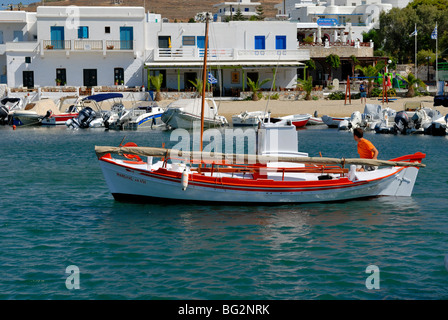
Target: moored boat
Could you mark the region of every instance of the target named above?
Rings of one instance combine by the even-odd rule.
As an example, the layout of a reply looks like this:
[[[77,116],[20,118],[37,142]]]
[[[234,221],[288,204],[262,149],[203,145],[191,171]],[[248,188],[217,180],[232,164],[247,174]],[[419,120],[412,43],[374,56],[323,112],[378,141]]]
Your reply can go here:
[[[194,99],[180,99],[175,101],[168,105],[162,116],[162,121],[169,127],[174,129],[178,128],[189,129],[193,129],[194,122],[201,120],[201,98],[196,98]],[[214,99],[205,99],[204,112],[204,127],[207,128],[219,127],[229,125],[225,117],[218,115],[218,109]]]
[[[288,120],[297,128],[301,128],[307,125],[308,122],[311,117],[311,115],[309,114],[295,114],[297,115],[293,115],[281,117],[282,120]]]

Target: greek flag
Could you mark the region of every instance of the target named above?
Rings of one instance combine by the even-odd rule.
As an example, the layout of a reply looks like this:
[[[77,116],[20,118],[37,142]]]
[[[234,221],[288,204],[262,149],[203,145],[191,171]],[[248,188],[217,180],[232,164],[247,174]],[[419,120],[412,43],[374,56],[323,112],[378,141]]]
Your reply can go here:
[[[417,36],[417,29],[415,28],[414,32],[409,35],[410,37],[413,36]]]
[[[212,74],[210,71],[208,74],[208,82],[211,84],[216,84],[218,81]]]
[[[435,39],[433,40],[437,39],[437,25],[431,34],[431,39]]]

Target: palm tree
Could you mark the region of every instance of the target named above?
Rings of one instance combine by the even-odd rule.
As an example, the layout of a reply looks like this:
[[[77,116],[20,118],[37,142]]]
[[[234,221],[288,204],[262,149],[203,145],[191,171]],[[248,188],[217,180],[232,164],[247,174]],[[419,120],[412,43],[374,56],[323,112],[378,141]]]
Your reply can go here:
[[[259,83],[259,78],[255,81],[251,80],[253,79],[247,78],[247,83],[249,87],[253,94],[252,95],[252,99],[253,101],[257,101],[259,100],[258,96],[258,92],[264,84],[270,81],[272,79],[266,79]]]
[[[197,79],[195,81],[189,80],[189,82],[193,85],[197,92],[197,96],[202,96],[203,83],[202,79],[195,78]],[[210,91],[210,86],[211,86],[209,82],[207,80],[206,86],[206,90]]]
[[[156,76],[150,76],[150,81],[151,83],[154,87],[156,91],[155,101],[160,101],[162,100],[162,96],[160,92],[161,87],[163,82],[163,75],[164,74],[160,73]]]
[[[384,68],[385,64],[384,61],[380,60],[376,65],[371,65],[365,66],[357,65],[355,66],[355,70],[360,70],[363,74],[367,78],[368,82],[367,94],[370,96],[370,94],[373,88],[373,77],[376,77],[380,71]]]
[[[404,77],[405,80],[408,84],[408,91],[406,94],[407,97],[414,97],[415,95],[415,87],[424,87],[425,85],[425,83],[420,79],[419,79],[416,77],[411,73],[409,73],[407,77]]]
[[[305,100],[311,100],[311,94],[313,86],[312,87],[313,79],[311,76],[307,76],[309,77],[305,80],[299,79],[297,80],[298,84],[297,85],[303,89],[306,93],[305,98]]]

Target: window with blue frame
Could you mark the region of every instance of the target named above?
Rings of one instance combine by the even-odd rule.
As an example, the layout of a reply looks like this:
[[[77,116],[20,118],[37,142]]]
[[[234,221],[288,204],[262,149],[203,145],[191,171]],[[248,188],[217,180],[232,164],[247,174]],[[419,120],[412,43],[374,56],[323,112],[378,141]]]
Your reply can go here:
[[[265,48],[265,36],[255,36],[255,50],[264,50]]]
[[[89,31],[87,26],[80,26],[78,29],[78,38],[81,39],[88,39],[89,37]]]
[[[286,48],[286,36],[282,35],[277,35],[276,38],[276,49],[279,50],[285,50]]]
[[[249,12],[249,8],[244,8],[245,13],[246,12]]]

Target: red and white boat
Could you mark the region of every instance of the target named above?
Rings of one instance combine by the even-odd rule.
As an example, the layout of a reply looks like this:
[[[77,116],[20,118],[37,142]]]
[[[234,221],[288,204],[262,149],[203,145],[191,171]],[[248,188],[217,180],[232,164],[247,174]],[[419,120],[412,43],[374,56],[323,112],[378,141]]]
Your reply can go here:
[[[297,114],[295,115],[291,115],[282,117],[279,119],[285,120],[289,120],[296,128],[300,128],[306,126],[311,116],[310,114]]]
[[[67,96],[61,98],[58,102],[56,110],[47,117],[43,118],[41,122],[43,126],[44,125],[64,125],[67,120],[75,118],[79,115],[79,111],[83,108],[80,104],[80,99],[76,96]]]
[[[241,162],[231,161],[239,158],[239,155],[213,154],[201,152],[185,152],[160,148],[142,148],[135,145],[120,147],[95,147],[106,183],[115,199],[127,201],[142,200],[150,202],[161,200],[194,202],[273,204],[335,201],[380,196],[411,196],[418,172],[425,154],[417,153],[386,161],[362,159],[348,159],[314,158],[297,151],[298,140],[295,125],[265,123],[257,132],[258,150],[257,155],[244,155]],[[356,164],[380,165],[385,167],[372,171],[356,172]],[[122,154],[126,158],[112,157],[112,154]],[[159,161],[153,162],[154,157],[162,157]],[[350,170],[344,166],[350,164]],[[147,156],[144,162],[142,156]]]

